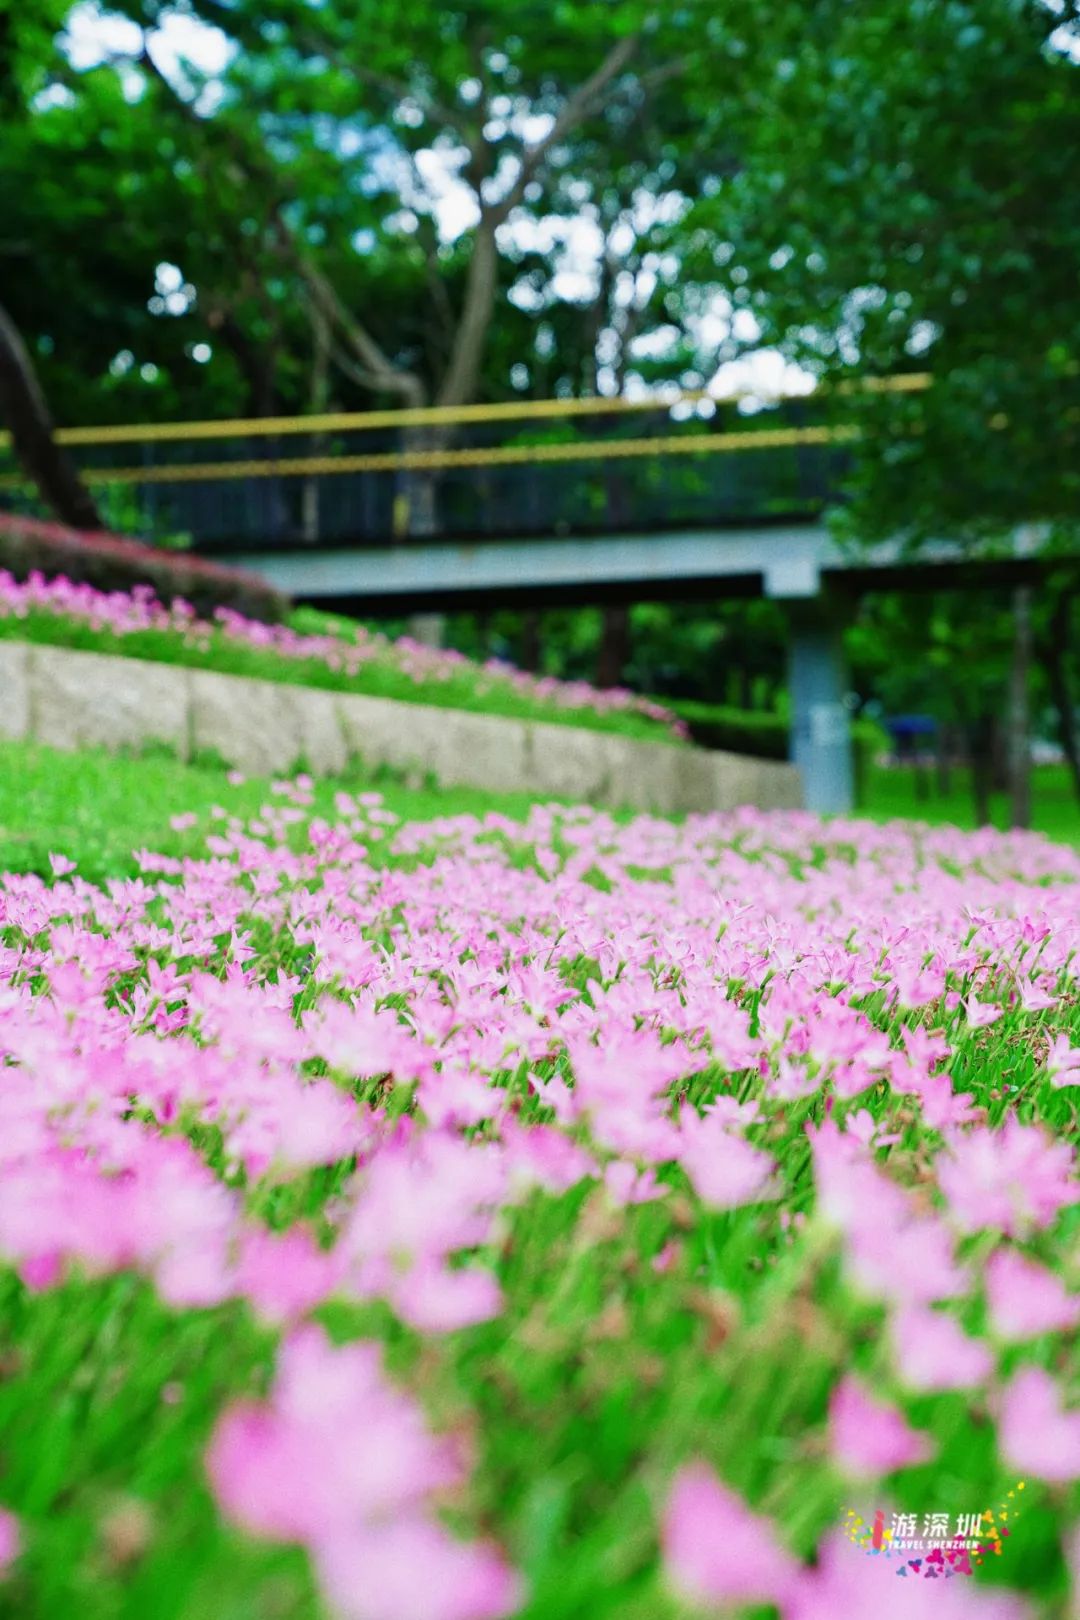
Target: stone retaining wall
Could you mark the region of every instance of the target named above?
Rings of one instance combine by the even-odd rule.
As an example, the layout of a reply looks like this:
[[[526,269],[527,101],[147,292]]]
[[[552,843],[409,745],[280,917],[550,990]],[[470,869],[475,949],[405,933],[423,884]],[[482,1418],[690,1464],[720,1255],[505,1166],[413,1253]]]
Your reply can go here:
[[[468,785],[495,792],[513,791],[669,814],[753,805],[763,808],[792,808],[801,804],[799,774],[793,766],[731,754],[632,739],[576,727],[526,721],[259,680],[129,658],[0,640],[0,737],[33,738],[61,749],[97,746],[134,749],[160,741],[184,759],[212,750],[232,766],[254,774],[284,774],[302,761],[313,773],[338,774],[353,758],[415,774],[430,773],[443,785]]]

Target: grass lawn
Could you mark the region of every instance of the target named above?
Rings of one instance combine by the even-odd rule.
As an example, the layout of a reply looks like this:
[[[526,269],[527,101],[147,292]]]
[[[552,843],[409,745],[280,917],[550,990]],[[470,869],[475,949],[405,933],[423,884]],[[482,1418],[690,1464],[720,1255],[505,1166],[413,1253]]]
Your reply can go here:
[[[1067,1082],[1080,1026],[1080,856],[1039,843],[866,825],[856,849],[798,815],[746,813],[673,822],[377,782],[238,781],[223,768],[0,744],[0,1257],[0,1620],[689,1620],[702,1609],[747,1620],[899,1617],[897,1571],[906,1567],[914,1615],[1059,1620],[1069,1598],[1064,1536],[1080,1514],[1080,1419],[1065,1410],[1080,1382],[1076,1089]],[[983,1554],[948,1546],[955,1595],[932,1602],[920,1567],[868,1557],[850,1529],[852,1515],[963,1515],[1007,1507],[1010,1535]]]
[[[874,765],[869,768],[865,798],[859,812],[879,822],[899,817],[972,829],[976,825],[968,769],[959,766],[952,771],[949,794],[939,794],[932,770],[925,771],[925,798],[918,795],[916,776],[912,767],[882,767]],[[1033,769],[1033,828],[1058,842],[1080,844],[1080,813],[1067,768],[1063,765],[1041,765]],[[1008,827],[1008,802],[1005,794],[994,793],[991,804],[994,825],[1003,829]]]
[[[273,795],[271,778],[245,777],[213,762],[183,764],[165,751],[120,757],[98,749],[69,754],[33,742],[0,743],[0,871],[50,873],[50,853],[76,860],[81,875],[92,882],[135,875],[139,869],[135,851],[146,849],[173,857],[192,856],[204,850],[206,834],[221,830],[222,814],[252,820]],[[483,816],[495,812],[522,820],[532,803],[527,795],[492,795],[468,788],[407,788],[390,772],[355,770],[339,778],[312,781],[313,813],[333,817],[335,793],[378,790],[387,808],[401,820],[432,821],[445,816]],[[192,825],[170,826],[173,817],[190,818]]]

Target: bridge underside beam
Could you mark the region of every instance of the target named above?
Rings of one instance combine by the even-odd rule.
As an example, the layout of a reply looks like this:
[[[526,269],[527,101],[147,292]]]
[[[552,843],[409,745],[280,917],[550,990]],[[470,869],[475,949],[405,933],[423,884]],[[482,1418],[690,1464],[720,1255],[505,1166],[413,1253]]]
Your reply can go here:
[[[841,550],[822,526],[560,539],[510,539],[472,543],[410,540],[394,545],[244,552],[219,558],[258,572],[297,600],[333,606],[368,617],[498,606],[536,607],[652,600],[715,600],[759,594],[781,601],[812,601],[833,582],[854,593],[877,589],[950,589],[1010,585],[1037,578],[1043,564],[1032,556],[966,561],[953,545],[929,547],[915,560],[907,559],[896,545],[881,545],[857,556]]]
[[[751,575],[727,578],[680,579],[673,581],[622,582],[486,588],[392,593],[345,592],[335,596],[295,589],[288,592],[294,600],[353,617],[374,620],[396,618],[424,611],[441,613],[510,610],[525,611],[589,606],[629,606],[639,602],[713,602],[761,597],[761,577]]]
[[[443,540],[410,540],[391,546],[275,551],[228,559],[255,569],[290,595],[312,601],[328,598],[365,600],[375,612],[381,598],[444,609],[451,601],[485,596],[498,599],[575,592],[584,600],[596,600],[599,591],[620,589],[647,597],[653,587],[695,589],[701,582],[745,582],[778,597],[816,595],[820,576],[819,561],[831,545],[825,529],[807,525],[789,529],[708,531],[657,535],[598,536],[587,539],[510,539],[467,544]]]

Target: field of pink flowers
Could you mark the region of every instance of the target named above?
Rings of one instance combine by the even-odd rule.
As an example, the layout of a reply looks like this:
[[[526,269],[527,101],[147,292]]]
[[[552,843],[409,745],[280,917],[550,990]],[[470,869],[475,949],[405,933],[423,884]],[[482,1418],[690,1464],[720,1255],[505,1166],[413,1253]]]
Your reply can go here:
[[[669,1620],[705,1609],[807,1620],[1014,1620],[1065,1615],[1080,1579],[1080,1195],[1075,1166],[1080,1070],[1080,856],[1037,839],[741,812],[670,822],[538,806],[520,823],[495,813],[402,824],[377,793],[337,794],[334,817],[316,815],[303,777],[277,787],[254,822],[222,814],[203,854],[184,859],[140,853],[141,877],[94,886],[61,856],[51,878],[8,875],[0,888],[0,1559],[0,1613],[63,1620],[302,1620]]]

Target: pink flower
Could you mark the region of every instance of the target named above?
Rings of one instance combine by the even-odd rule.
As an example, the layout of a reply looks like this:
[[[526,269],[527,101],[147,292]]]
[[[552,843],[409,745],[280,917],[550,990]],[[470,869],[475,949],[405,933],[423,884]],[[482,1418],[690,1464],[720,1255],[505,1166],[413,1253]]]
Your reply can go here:
[[[666,1575],[679,1594],[692,1602],[706,1604],[783,1603],[795,1580],[798,1566],[777,1540],[770,1522],[752,1512],[737,1494],[721,1483],[706,1465],[693,1462],[680,1469],[673,1483],[663,1518],[661,1537]]]
[[[1022,981],[1019,986],[1019,999],[1024,1010],[1032,1013],[1056,1007],[1059,998],[1051,994],[1033,981]]]
[[[254,1533],[307,1546],[326,1595],[341,1613],[357,1620],[499,1620],[518,1606],[522,1593],[517,1579],[493,1547],[454,1539],[433,1516],[433,1495],[460,1480],[461,1468],[450,1444],[429,1433],[417,1405],[388,1381],[376,1346],[360,1343],[333,1348],[317,1328],[301,1328],[285,1342],[269,1403],[235,1405],[219,1422],[209,1448],[207,1466],[216,1497],[228,1516]]]
[[[820,1548],[816,1568],[803,1571],[783,1610],[783,1620],[1026,1620],[1031,1612],[1022,1598],[962,1579],[930,1581],[922,1577],[898,1578],[896,1564],[859,1554],[839,1531],[827,1538]]]
[[[984,1344],[966,1335],[952,1317],[943,1313],[912,1306],[898,1312],[891,1325],[898,1375],[902,1383],[909,1389],[926,1392],[968,1388],[987,1381],[993,1369],[993,1357]]]
[[[524,1595],[521,1581],[495,1548],[486,1543],[466,1543],[453,1538],[436,1520],[419,1514],[386,1522],[359,1534],[332,1536],[316,1547],[315,1565],[323,1591],[336,1611],[347,1620],[501,1620],[520,1608]]]
[[[1049,1332],[1068,1332],[1080,1324],[1080,1298],[1069,1294],[1058,1277],[1013,1249],[1003,1247],[994,1252],[985,1269],[986,1287],[991,1324],[998,1337],[1010,1341],[1022,1341]]]
[[[1054,1086],[1058,1088],[1080,1085],[1080,1048],[1072,1046],[1066,1034],[1058,1034],[1051,1044],[1046,1060],[1046,1071]]]
[[[291,1321],[307,1312],[327,1297],[339,1284],[343,1267],[336,1253],[322,1251],[302,1228],[294,1227],[280,1234],[273,1234],[261,1228],[250,1229],[243,1234],[231,1282],[231,1290],[246,1297],[257,1314],[273,1322]]]
[[[849,1477],[873,1479],[925,1462],[933,1453],[933,1447],[927,1436],[912,1429],[897,1409],[875,1399],[853,1375],[846,1375],[833,1390],[829,1408],[831,1449],[836,1463]]]
[[[502,1295],[497,1281],[491,1273],[473,1266],[451,1269],[444,1265],[422,1263],[393,1278],[387,1290],[390,1301],[399,1316],[421,1332],[434,1333],[450,1332],[494,1318],[502,1310]]]
[[[695,1190],[704,1203],[714,1209],[728,1209],[761,1201],[770,1196],[766,1188],[775,1165],[770,1156],[741,1137],[724,1128],[721,1115],[708,1115],[703,1118],[691,1110],[684,1110],[680,1121],[681,1143],[679,1158]]]
[[[61,877],[68,875],[76,869],[76,862],[61,854],[50,853],[48,859],[54,876]]]
[[[953,1258],[953,1240],[943,1220],[933,1214],[914,1219],[906,1209],[902,1221],[890,1226],[888,1219],[889,1203],[886,1199],[882,1211],[868,1203],[861,1223],[848,1235],[846,1243],[847,1268],[852,1282],[868,1295],[902,1304],[924,1304],[957,1297],[966,1291],[967,1278]]]
[[[1058,1387],[1051,1375],[1039,1367],[1026,1367],[1016,1373],[1004,1392],[998,1429],[998,1444],[1002,1455],[1011,1467],[1024,1474],[1032,1474],[1050,1482],[1067,1483],[1080,1477],[1080,1411],[1067,1411],[1063,1408]]]
[[[304,1327],[282,1345],[278,1372],[269,1405],[239,1404],[220,1419],[208,1452],[208,1469],[217,1497],[228,1515],[256,1534],[311,1544],[348,1527],[404,1512],[423,1502],[428,1493],[456,1481],[459,1471],[447,1443],[430,1434],[416,1405],[386,1379],[377,1347],[362,1342],[333,1348],[318,1328]]]
[[[964,1232],[996,1227],[1012,1237],[1032,1227],[1041,1228],[1050,1225],[1060,1210],[1080,1200],[1075,1174],[1075,1154],[1067,1141],[1050,1139],[1039,1126],[1022,1124],[1012,1114],[999,1129],[980,1128],[953,1138],[948,1151],[937,1160],[939,1182],[955,1222]]]
[[[603,1179],[608,1195],[618,1207],[658,1200],[669,1194],[669,1187],[657,1181],[651,1166],[640,1172],[635,1165],[624,1160],[615,1160],[605,1167]]]
[[[992,1003],[982,1002],[971,997],[964,1005],[969,1027],[973,1029],[987,1027],[997,1021],[1002,1016],[1003,1008]]]
[[[15,1515],[6,1509],[0,1508],[0,1579],[5,1575],[18,1555],[21,1547],[21,1534],[19,1522]]]

